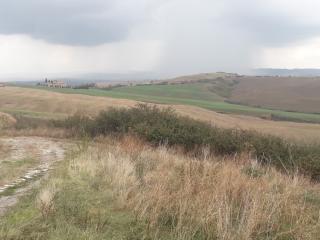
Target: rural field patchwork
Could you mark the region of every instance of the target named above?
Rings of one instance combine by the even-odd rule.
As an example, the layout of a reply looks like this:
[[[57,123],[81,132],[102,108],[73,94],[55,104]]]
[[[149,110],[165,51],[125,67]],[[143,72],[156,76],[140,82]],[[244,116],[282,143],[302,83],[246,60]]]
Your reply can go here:
[[[305,90],[301,97],[296,100],[289,90],[284,91],[284,86],[280,85],[281,80],[278,80],[278,86],[275,79],[271,84],[271,88],[268,84],[263,88],[259,88],[260,85],[250,78],[235,77],[228,79],[221,78],[210,80],[200,80],[186,83],[164,84],[155,84],[136,86],[128,86],[116,87],[108,89],[99,89],[95,88],[85,89],[53,88],[48,88],[36,87],[39,89],[69,94],[81,94],[93,96],[108,97],[133,100],[146,102],[166,104],[179,104],[195,106],[219,112],[247,115],[277,120],[320,123],[320,103],[314,93],[319,91],[317,85],[312,90],[312,94],[309,96],[309,89]],[[296,90],[299,87],[295,86],[295,91],[303,91],[303,88]],[[320,83],[319,79],[313,80],[316,84]],[[246,100],[246,96],[251,98],[251,100]],[[256,101],[259,97],[260,101]],[[261,101],[264,99],[265,103]],[[269,79],[265,80],[266,83]],[[257,90],[251,88],[257,88]]]
[[[67,94],[59,92],[47,91],[40,89],[13,87],[8,87],[0,90],[0,110],[19,116],[24,115],[33,117],[50,118],[60,118],[77,113],[83,113],[91,115],[96,115],[100,110],[105,110],[111,107],[134,107],[139,101],[103,96],[90,96],[81,93],[84,91],[104,93],[109,92],[104,90],[77,90],[78,94]],[[294,139],[306,141],[320,141],[320,125],[316,124],[300,123],[284,121],[273,121],[245,115],[228,114],[224,114],[191,105],[171,104],[162,104],[161,107],[171,107],[179,113],[196,119],[205,121],[218,126],[230,128],[249,129],[269,134],[273,134]],[[61,91],[71,91],[74,93],[72,89],[62,89]]]
[[[277,121],[245,115],[220,113],[192,104],[171,103],[144,105],[140,101],[88,94],[82,91],[102,93],[111,91],[98,89],[81,90],[61,89],[57,92],[31,88],[7,87],[0,89],[0,109],[2,113],[0,135],[0,239],[18,240],[23,239],[111,239],[161,239],[165,240],[250,239],[263,239],[267,236],[276,239],[293,239],[296,235],[304,239],[315,239],[319,236],[320,182],[319,156],[320,124]],[[184,84],[180,91],[176,86],[170,93],[168,85],[155,86],[153,96],[162,99],[161,92],[168,90],[166,99],[186,99],[193,93],[195,101],[226,104],[220,100],[231,93],[220,88],[211,90],[217,91],[206,95],[194,94],[205,86]],[[148,91],[147,86],[136,86]]]

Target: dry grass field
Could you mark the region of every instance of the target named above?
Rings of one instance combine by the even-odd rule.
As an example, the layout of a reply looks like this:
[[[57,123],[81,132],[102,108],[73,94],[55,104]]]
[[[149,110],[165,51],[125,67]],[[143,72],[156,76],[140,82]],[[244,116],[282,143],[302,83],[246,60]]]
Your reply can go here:
[[[137,104],[137,101],[130,100],[101,97],[88,96],[79,94],[64,94],[33,89],[12,87],[8,87],[0,89],[0,111],[4,111],[10,113],[14,113],[24,114],[32,116],[51,117],[62,117],[79,112],[87,114],[95,114],[109,107],[131,107]],[[228,114],[223,114],[192,106],[176,105],[170,105],[173,108],[179,113],[197,119],[206,121],[221,127],[230,128],[250,129],[265,133],[286,137],[299,140],[312,141],[320,141],[320,124],[297,123],[291,122],[266,120],[254,117]],[[166,107],[168,105],[160,105]]]
[[[232,101],[247,105],[254,106],[293,111],[315,113],[320,113],[320,99],[319,95],[320,91],[320,78],[302,77],[251,77],[245,76],[243,77],[236,77],[238,83],[233,90],[230,99]]]
[[[53,162],[52,167],[46,176],[30,182],[28,192],[20,196],[18,201],[16,195],[22,188],[13,189],[0,199],[0,209],[7,208],[0,220],[0,239],[111,239],[178,239],[182,240],[219,239],[225,240],[238,239],[246,240],[253,239],[318,239],[320,223],[319,219],[320,199],[319,184],[309,175],[300,175],[297,170],[287,174],[275,165],[264,165],[249,151],[240,151],[233,154],[212,154],[208,145],[198,145],[198,154],[187,153],[179,146],[152,144],[132,135],[89,138],[69,139],[74,144],[66,145],[66,141],[48,139],[55,130],[48,127],[40,132],[47,138],[13,138],[4,137],[0,143],[0,157],[5,160],[0,162],[0,184],[6,184],[36,165]],[[28,128],[21,132],[18,127],[21,117],[32,131],[32,123],[51,122],[48,118],[62,118],[78,112],[92,116],[109,107],[134,107],[137,101],[75,94],[66,94],[27,88],[7,87],[0,90],[0,111],[4,112],[3,119],[17,120],[15,129],[7,127],[6,131],[17,131],[22,136]],[[320,124],[313,124],[286,122],[277,122],[253,117],[219,113],[194,106],[178,105],[158,105],[162,107],[170,106],[179,114],[227,128],[249,129],[302,141],[320,141]],[[318,155],[312,155],[314,162],[307,159],[315,173],[320,169],[317,163]],[[187,132],[201,132],[201,128],[186,128],[189,124],[185,122],[181,129],[194,129]],[[8,209],[6,199],[14,197],[16,201]],[[276,149],[271,145],[271,151],[282,153],[276,142]],[[131,115],[126,115],[119,121],[124,124]],[[231,144],[221,138],[217,138],[219,143]],[[149,115],[141,115],[146,119],[156,121]],[[179,133],[173,128],[178,139],[183,139]],[[159,123],[166,122],[158,115]],[[64,161],[51,161],[64,158]],[[32,158],[25,158],[29,153]],[[39,132],[31,132],[35,136]],[[0,130],[0,136],[5,131]],[[228,131],[228,137],[233,135]]]
[[[205,149],[201,158],[191,158],[165,147],[151,148],[138,140],[128,137],[119,142],[106,138],[93,145],[84,148],[78,153],[67,159],[51,175],[34,194],[22,201],[0,221],[0,239],[155,239],[178,240],[213,239],[230,240],[275,239],[279,240],[296,239],[311,240],[319,238],[319,184],[314,184],[304,177],[296,175],[290,176],[284,175],[272,168],[264,168],[245,155],[240,155],[227,161],[221,161],[220,157],[207,156]]]
[[[220,127],[229,128],[233,128],[250,130],[254,130],[262,133],[276,135],[276,136],[285,137],[296,140],[301,141],[310,142],[314,141],[319,142],[320,140],[320,124],[297,123],[293,122],[279,121],[275,121],[269,120],[248,116],[237,115],[229,114],[223,114],[200,108],[196,107],[178,105],[174,107],[178,113],[189,116],[196,119],[206,121],[211,123]]]
[[[87,114],[96,114],[100,111],[110,107],[131,107],[137,104],[137,101],[130,100],[101,97],[90,96],[78,94],[65,94],[34,89],[12,87],[0,88],[0,111],[16,114],[14,113],[24,114],[32,116],[51,117],[62,117],[79,112]],[[182,105],[170,105],[173,108],[179,113],[197,119],[206,121],[221,127],[230,128],[249,129],[261,132],[303,141],[320,141],[320,124],[297,123],[291,122],[266,120],[254,117],[229,114],[223,114],[197,107]],[[166,107],[169,105],[160,105]]]
[[[0,89],[0,111],[6,112],[19,113],[34,115],[40,114],[42,116],[63,116],[73,114],[77,112],[81,112],[89,114],[97,114],[99,111],[108,107],[121,106],[135,106],[135,101],[98,97],[94,97],[83,95],[70,95],[25,88],[11,87],[7,87]]]

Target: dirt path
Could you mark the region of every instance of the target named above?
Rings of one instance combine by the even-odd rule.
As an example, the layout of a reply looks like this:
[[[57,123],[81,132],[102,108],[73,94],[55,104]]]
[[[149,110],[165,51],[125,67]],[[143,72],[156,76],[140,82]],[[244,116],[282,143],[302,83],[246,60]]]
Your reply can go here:
[[[18,199],[32,188],[36,184],[39,177],[44,175],[52,166],[52,164],[64,158],[65,150],[63,143],[49,139],[36,137],[18,137],[14,138],[0,138],[0,143],[8,148],[9,148],[9,157],[5,158],[15,161],[25,158],[26,156],[35,158],[39,160],[39,164],[26,170],[22,176],[19,176],[13,181],[4,185],[0,185],[0,216],[4,214],[9,208],[17,203]]]

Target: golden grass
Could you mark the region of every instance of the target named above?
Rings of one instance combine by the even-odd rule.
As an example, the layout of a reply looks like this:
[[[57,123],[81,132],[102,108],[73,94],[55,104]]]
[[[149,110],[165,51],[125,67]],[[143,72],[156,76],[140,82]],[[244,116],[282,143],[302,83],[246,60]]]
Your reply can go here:
[[[4,159],[8,157],[9,155],[10,157],[10,149],[11,151],[10,147],[9,147],[6,145],[0,142],[0,159]]]
[[[56,186],[52,184],[49,186],[47,186],[41,190],[38,194],[36,201],[37,208],[39,209],[42,215],[42,217],[46,218],[54,212],[54,198],[57,191]]]
[[[23,129],[19,129],[9,128],[1,131],[0,134],[1,137],[10,137],[29,136],[46,137],[53,138],[57,138],[62,139],[70,137],[68,133],[64,130],[62,129],[52,128],[42,127],[38,127],[40,128]]]
[[[320,142],[320,124],[297,123],[293,122],[281,121],[272,121],[254,117],[237,115],[229,114],[223,114],[200,108],[196,107],[186,106],[179,105],[181,106],[174,106],[175,110],[179,113],[202,121],[206,121],[223,128],[233,128],[249,130],[254,130],[266,134],[270,134],[295,140],[307,142]]]
[[[225,240],[270,239],[317,239],[320,233],[320,225],[319,216],[320,205],[319,185],[312,184],[309,180],[297,175],[292,177],[284,175],[271,168],[265,168],[260,166],[247,155],[240,155],[226,161],[222,161],[218,158],[210,158],[205,154],[203,159],[190,158],[162,147],[155,149],[143,146],[134,139],[127,139],[123,142],[114,144],[104,143],[93,147],[76,157],[69,165],[69,176],[89,176],[97,181],[110,185],[115,199],[119,201],[119,207],[124,207],[130,209],[136,214],[137,218],[147,222],[149,229],[156,233],[166,230],[176,239],[221,239]],[[305,197],[309,194],[315,196],[311,202]]]
[[[0,90],[0,109],[9,110],[16,110],[29,111],[37,113],[49,113],[69,115],[77,112],[81,112],[91,114],[95,114],[108,107],[121,106],[134,106],[136,102],[135,101],[89,96],[78,94],[64,94],[40,90],[14,87],[7,87]]]
[[[34,89],[30,89],[13,87],[8,87],[0,90],[0,109],[12,111],[28,111],[48,115],[66,116],[78,112],[89,114],[96,114],[100,111],[110,107],[131,107],[137,104],[136,101],[103,97],[98,97],[75,94],[64,94]],[[221,114],[208,110],[193,106],[171,105],[179,114],[186,115],[193,118],[209,122],[218,126],[226,128],[234,128],[255,130],[264,133],[271,134],[296,140],[309,142],[314,141],[320,141],[320,124],[295,123],[291,122],[279,122],[252,117],[228,114]],[[162,105],[161,106],[166,107],[169,105]]]
[[[5,128],[12,127],[16,122],[15,117],[14,119],[11,115],[4,113],[0,112],[0,130]]]

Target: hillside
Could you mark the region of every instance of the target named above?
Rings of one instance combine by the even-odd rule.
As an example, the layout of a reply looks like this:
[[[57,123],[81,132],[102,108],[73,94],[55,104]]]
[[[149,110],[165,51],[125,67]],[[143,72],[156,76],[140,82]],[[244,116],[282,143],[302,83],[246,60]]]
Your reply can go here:
[[[104,88],[75,89],[67,88],[56,88],[34,87],[34,88],[48,91],[72,94],[81,94],[85,95],[123,99],[129,99],[139,101],[155,103],[168,104],[190,105],[219,112],[253,116],[276,120],[284,120],[298,122],[307,122],[320,123],[320,114],[316,114],[304,112],[295,112],[284,109],[270,109],[270,107],[260,106],[248,106],[231,99],[232,94],[238,87],[240,81],[247,78],[242,76],[234,75],[226,77],[213,77],[209,74],[204,75],[208,78],[201,79],[203,75],[193,76],[188,80],[184,81],[175,79],[171,81],[156,82],[152,84],[142,84],[123,86],[119,86]]]
[[[292,69],[274,68],[262,68],[258,69],[255,69],[251,72],[253,72],[253,74],[260,76],[282,76],[286,77],[291,76],[300,77],[304,77],[308,76],[309,77],[313,77],[320,76],[320,69],[318,68],[298,68]]]
[[[292,111],[310,113],[320,113],[320,77],[305,77],[301,76],[297,77],[279,76],[241,76],[236,74],[218,73],[201,74],[188,76],[184,76],[168,80],[167,82],[171,84],[184,84],[189,83],[200,84],[206,89],[221,97],[223,97],[225,101],[255,107],[281,110],[286,111]]]
[[[5,160],[0,163],[0,171],[11,175],[4,175],[6,185],[0,185],[0,239],[8,240],[35,239],[41,240],[54,239],[92,239],[96,240],[115,239],[212,240],[249,239],[293,239],[297,236],[304,240],[316,240],[320,233],[319,224],[320,196],[319,187],[320,175],[319,148],[317,144],[296,143],[276,137],[234,129],[224,129],[178,115],[173,110],[144,105],[140,105],[134,108],[115,108],[104,111],[95,116],[87,116],[83,113],[53,121],[54,125],[43,126],[49,131],[53,131],[55,126],[66,132],[63,139],[50,139],[46,137],[0,137],[0,156],[5,156]],[[23,161],[26,153],[30,154],[30,162]],[[6,129],[14,131],[15,126]],[[6,168],[8,164],[15,167]]]
[[[139,102],[78,94],[65,94],[34,89],[9,87],[0,92],[0,109],[7,112],[4,116],[13,120],[11,125],[6,125],[0,132],[0,239],[8,240],[35,239],[41,240],[54,239],[92,239],[96,240],[115,239],[211,240],[250,239],[294,239],[296,235],[306,240],[317,239],[319,233],[320,194],[319,190],[320,174],[320,138],[320,125],[288,122],[277,122],[253,117],[221,114],[193,106],[179,105],[153,105],[141,104],[134,106]]]
[[[256,106],[275,109],[301,112],[320,113],[320,78],[296,77],[237,77],[238,84],[234,87],[229,100],[234,102],[252,106]]]
[[[162,82],[166,81],[170,83],[189,83],[203,81],[208,81],[215,80],[219,78],[221,79],[222,78],[235,77],[239,75],[234,73],[216,72],[218,73],[205,73],[190,75],[181,76],[170,79],[165,80]]]
[[[99,111],[107,109],[109,107],[131,107],[137,104],[137,101],[106,97],[94,96],[90,96],[82,94],[66,94],[49,91],[45,91],[37,89],[10,87],[0,89],[0,111],[6,112],[15,115],[24,115],[33,117],[50,118],[61,118],[79,112],[91,115],[96,115]],[[169,105],[173,108],[179,113],[197,119],[201,120],[226,128],[232,128],[249,129],[295,139],[304,140],[315,140],[320,141],[320,124],[297,123],[282,121],[273,121],[254,117],[231,114],[224,114],[189,105]],[[98,90],[104,93],[104,90]]]
[[[168,80],[168,84],[189,84],[187,83],[200,84],[204,88],[221,97],[226,101],[249,106],[262,108],[275,109],[286,111],[292,111],[310,113],[320,113],[320,77],[306,77],[266,76],[262,77],[246,76],[242,76],[234,74],[220,73],[208,73],[206,74],[201,74],[188,76],[184,76]]]

